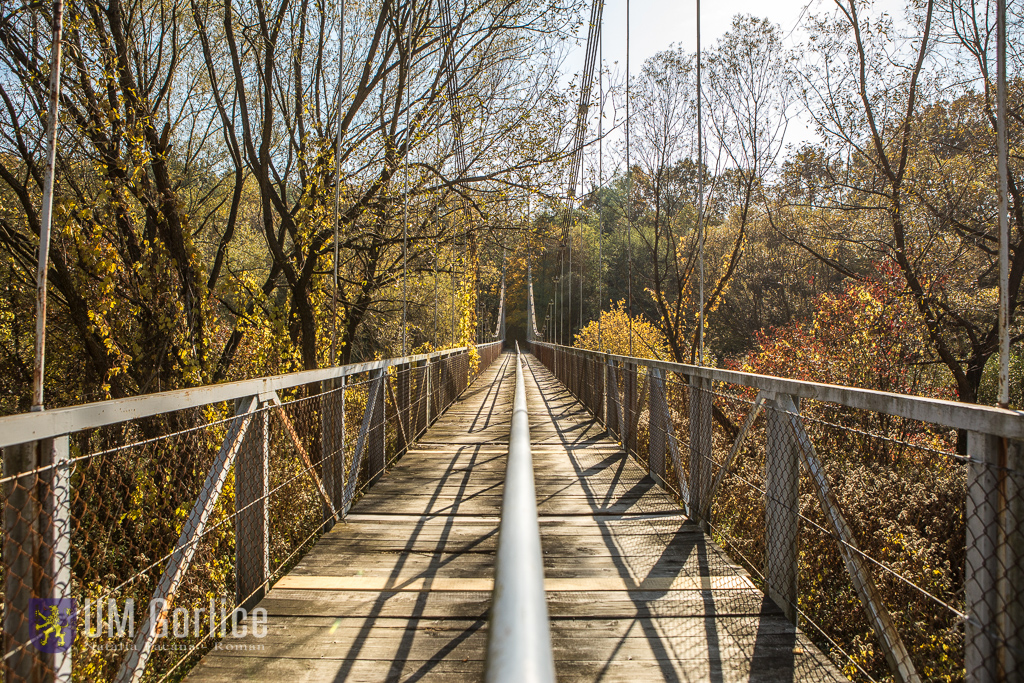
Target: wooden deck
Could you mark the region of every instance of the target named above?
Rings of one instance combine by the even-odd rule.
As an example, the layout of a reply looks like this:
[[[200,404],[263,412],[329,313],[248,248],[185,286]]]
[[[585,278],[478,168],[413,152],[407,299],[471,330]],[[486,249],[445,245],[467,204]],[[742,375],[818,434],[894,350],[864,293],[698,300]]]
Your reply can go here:
[[[211,651],[188,677],[188,681],[479,681],[483,673],[491,586],[514,385],[513,356],[506,354],[478,379],[395,468],[359,499],[348,519],[324,536],[292,572],[280,580],[260,604],[269,613],[267,637],[234,640],[246,649]],[[845,680],[823,655],[752,584],[744,571],[726,557],[604,432],[548,372],[530,356],[525,371],[554,657],[559,681],[720,681]]]

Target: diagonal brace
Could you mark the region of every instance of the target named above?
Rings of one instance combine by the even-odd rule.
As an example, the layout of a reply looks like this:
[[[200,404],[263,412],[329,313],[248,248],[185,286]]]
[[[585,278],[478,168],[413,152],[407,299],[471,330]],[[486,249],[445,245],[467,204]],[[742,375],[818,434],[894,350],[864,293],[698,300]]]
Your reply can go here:
[[[707,494],[704,504],[699,516],[702,520],[707,520],[715,496],[726,473],[741,450],[750,428],[763,408],[766,396],[762,390],[757,396],[740,429],[728,455],[718,471]]]

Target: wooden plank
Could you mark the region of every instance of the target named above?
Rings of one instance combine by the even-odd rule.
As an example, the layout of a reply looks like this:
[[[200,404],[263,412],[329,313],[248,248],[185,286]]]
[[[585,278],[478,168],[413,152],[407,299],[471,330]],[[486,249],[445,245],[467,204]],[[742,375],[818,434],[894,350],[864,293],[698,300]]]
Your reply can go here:
[[[379,660],[406,658],[417,660],[449,657],[444,646],[449,644],[457,658],[480,660],[484,658],[483,638],[485,631],[477,621],[431,620],[424,624],[406,620],[404,628],[398,623],[382,626],[353,623],[343,626],[323,620],[312,623],[294,617],[268,627],[275,642],[259,643],[247,638],[230,639],[241,644],[264,645],[263,649],[225,649],[225,657],[252,656],[252,652],[261,652],[263,657],[284,656],[295,658],[311,658],[323,656],[344,660],[352,648],[329,648],[347,640],[358,647],[361,658]],[[673,661],[679,663],[699,661],[704,652],[687,650],[683,647],[658,648],[653,645],[640,628],[623,620],[586,630],[587,638],[580,638],[573,621],[559,623],[563,627],[551,635],[554,654],[566,660],[601,660],[617,649],[629,659]],[[757,619],[746,617],[711,618],[714,629],[722,634],[714,647],[715,653],[728,658],[740,658],[759,638],[761,647],[793,649],[795,638],[783,619],[771,618],[767,634]],[[707,619],[676,619],[661,625],[675,634],[691,638],[700,636],[708,627]],[[402,643],[402,633],[394,632],[400,628],[407,633],[409,642]]]
[[[489,594],[479,591],[386,591],[379,593],[368,591],[330,591],[275,589],[259,605],[268,611],[270,622],[281,616],[322,617],[357,617],[443,619],[456,618],[466,619],[487,618],[490,602]],[[611,591],[599,592],[573,591],[555,592],[548,596],[548,607],[552,619],[571,618],[585,620],[653,618],[701,618],[708,615],[772,615],[784,618],[780,610],[757,590],[729,590],[716,592],[694,591]]]
[[[217,678],[206,678],[202,680],[236,682],[240,676],[246,680],[279,681],[283,675],[291,682],[350,680],[354,681],[415,680],[428,676],[430,681],[445,683],[449,681],[479,681],[483,675],[483,662],[455,658],[428,660],[359,660],[349,666],[342,660],[331,658],[299,658],[277,659],[247,655],[226,665]],[[604,683],[633,683],[637,681],[670,680],[751,680],[750,663],[727,660],[694,665],[694,670],[674,673],[669,678],[662,663],[655,661],[636,661],[627,654],[607,660],[556,659],[556,676],[560,683],[600,680]],[[770,683],[793,680],[794,661],[805,657],[782,656],[777,659],[759,658],[761,666],[755,680]],[[801,662],[801,668],[809,668]]]

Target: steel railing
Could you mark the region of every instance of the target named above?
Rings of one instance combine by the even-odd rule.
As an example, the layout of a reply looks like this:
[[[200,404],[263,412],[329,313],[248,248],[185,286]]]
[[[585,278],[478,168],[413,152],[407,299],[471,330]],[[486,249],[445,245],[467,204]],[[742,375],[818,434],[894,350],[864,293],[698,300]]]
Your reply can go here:
[[[432,353],[169,392],[0,418],[0,446],[4,446],[0,504],[3,509],[3,680],[139,680],[144,674],[155,681],[176,676],[205,649],[232,631],[240,613],[250,612],[276,578],[286,572],[319,535],[344,515],[360,493],[386,471],[473,380],[472,346]],[[479,373],[501,354],[502,342],[477,346]],[[68,638],[67,610],[77,608],[78,635]],[[174,636],[173,647],[157,646],[169,633]]]
[[[497,551],[495,561],[495,577],[490,616],[485,677],[486,683],[546,683],[555,681],[555,676],[544,585],[543,560],[540,540],[525,385],[519,350],[517,343],[515,394],[506,468]]]
[[[799,622],[851,677],[988,681],[1024,680],[1024,415],[1019,411],[596,352],[534,341],[530,349],[662,486],[675,493],[689,512],[735,557],[793,622]]]

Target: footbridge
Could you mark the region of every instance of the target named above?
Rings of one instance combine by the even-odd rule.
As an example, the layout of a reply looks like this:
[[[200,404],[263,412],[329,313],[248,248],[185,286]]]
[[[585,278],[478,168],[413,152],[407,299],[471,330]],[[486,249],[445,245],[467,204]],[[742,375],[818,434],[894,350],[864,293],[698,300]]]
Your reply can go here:
[[[931,679],[1020,680],[1022,616],[1021,444],[1024,420],[1017,412],[593,352],[532,341],[520,352],[497,343],[0,419],[3,452],[4,680],[373,681],[685,681]],[[969,433],[967,454],[953,450],[957,429]],[[881,491],[902,491],[903,500],[884,499]]]

